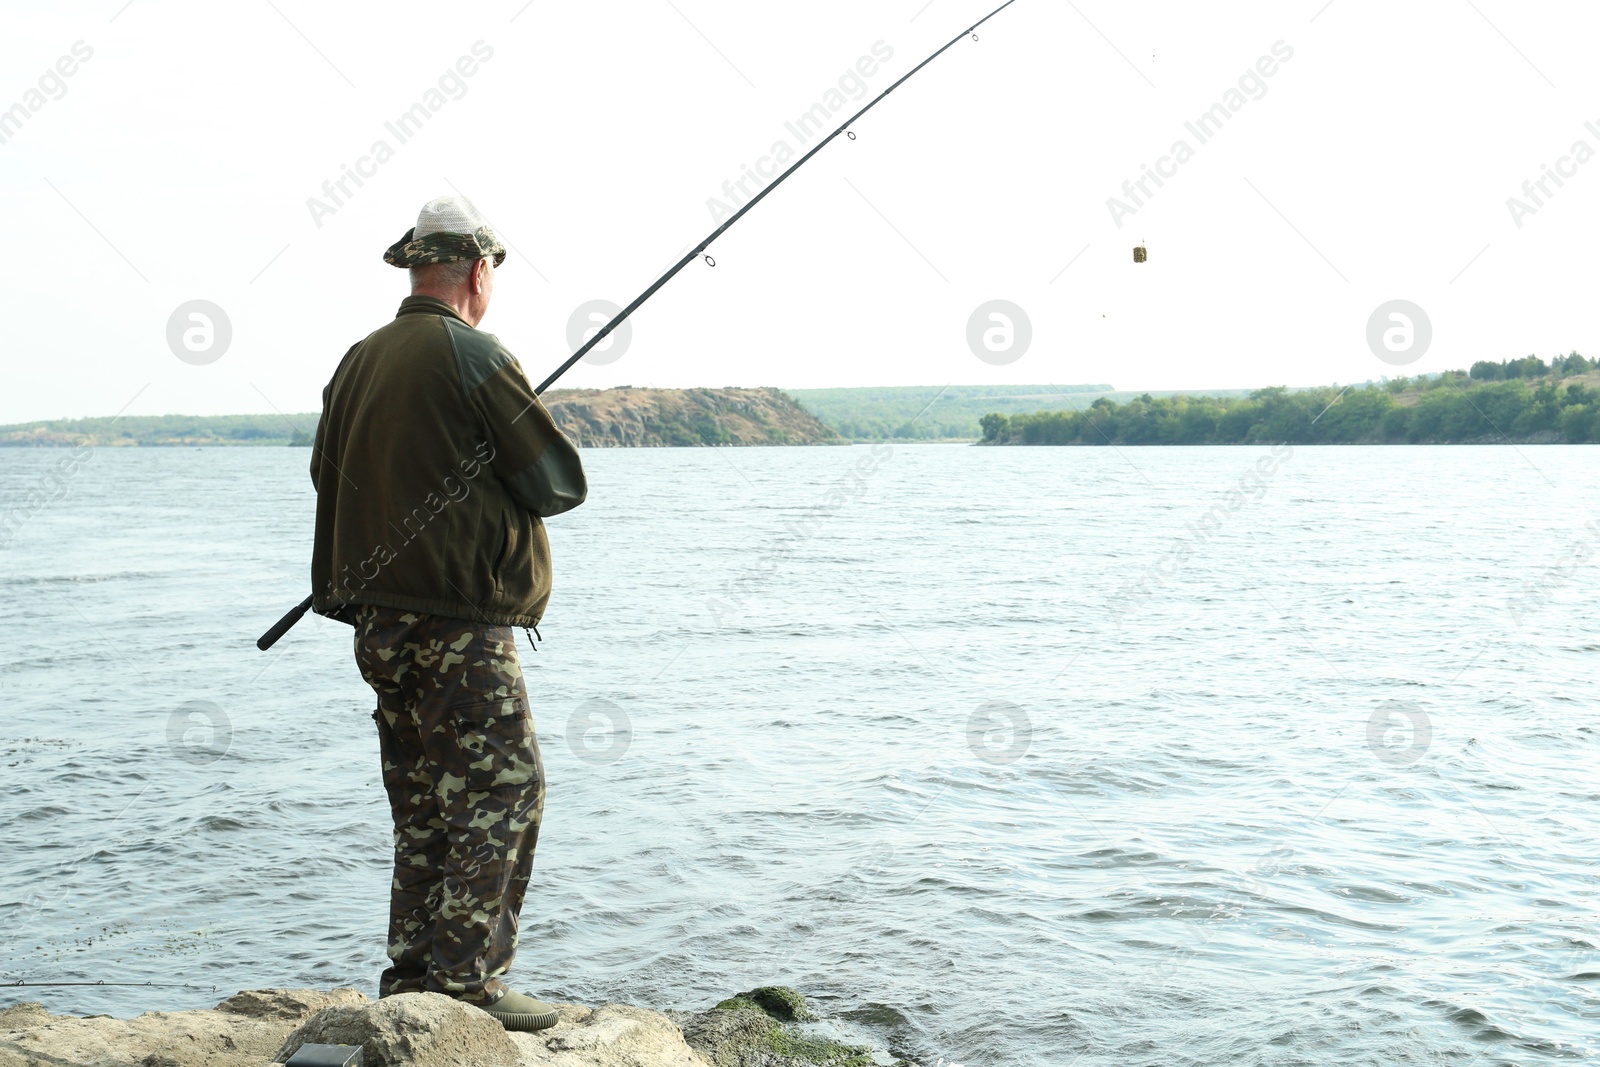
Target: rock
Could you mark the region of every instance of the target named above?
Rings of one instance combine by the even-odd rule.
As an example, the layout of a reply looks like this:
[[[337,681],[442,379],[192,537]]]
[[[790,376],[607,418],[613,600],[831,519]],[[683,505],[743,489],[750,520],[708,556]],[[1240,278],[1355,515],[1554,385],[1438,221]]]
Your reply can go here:
[[[293,1032],[273,1056],[278,1063],[286,1060],[305,1043],[362,1045],[366,1067],[516,1067],[520,1053],[499,1022],[481,1010],[438,993],[408,993],[388,997],[374,1003],[325,1007]]]
[[[517,1067],[709,1067],[707,1060],[689,1047],[678,1027],[665,1014],[632,1006],[609,1004],[593,1010],[577,1005],[559,1004],[560,1020],[553,1028],[535,1033],[510,1034],[522,1055]]]
[[[724,1001],[708,1011],[677,1016],[688,1044],[718,1067],[869,1067],[878,1062],[870,1048],[847,1044],[793,1024],[817,1019],[799,993],[786,987],[767,985]]]
[[[571,1004],[558,1005],[559,1023],[544,1032],[507,1034],[486,1012],[434,993],[405,994],[373,1002],[355,990],[255,990],[238,993],[210,1010],[147,1013],[134,1019],[54,1016],[37,1003],[22,1003],[0,1010],[0,1067],[265,1067],[285,1060],[304,1043],[362,1044],[367,1067],[868,1067],[879,1062],[868,1049],[833,1040],[829,1023],[797,1022],[812,1017],[800,995],[782,987],[760,987],[705,1011],[667,1014],[613,1003],[595,1009]]]
[[[746,1007],[766,1014],[781,1021],[810,1021],[817,1018],[807,1007],[803,996],[791,988],[783,986],[764,986],[736,996],[717,1005],[718,1009],[729,1010],[740,1007]]]
[[[78,1067],[264,1067],[292,1025],[322,1005],[366,999],[355,991],[266,990],[234,996],[214,1010],[146,1013],[130,1020],[100,1016],[85,1018],[52,1015],[36,1004],[19,1004],[0,1012],[0,1067],[41,1067],[68,1064]]]
[[[0,1033],[15,1030],[20,1030],[46,1023],[51,1017],[39,1002],[23,1002],[0,1010]]]
[[[259,1019],[302,1021],[328,1007],[369,1003],[369,999],[357,989],[342,987],[328,992],[278,989],[242,991],[217,1005],[217,1011]]]
[[[771,1018],[759,1010],[744,1007],[724,1008],[720,1006],[709,1011],[690,1014],[683,1020],[682,1029],[688,1044],[718,1067],[743,1067],[760,1062],[760,1058],[773,1052],[771,1040],[775,1027]]]

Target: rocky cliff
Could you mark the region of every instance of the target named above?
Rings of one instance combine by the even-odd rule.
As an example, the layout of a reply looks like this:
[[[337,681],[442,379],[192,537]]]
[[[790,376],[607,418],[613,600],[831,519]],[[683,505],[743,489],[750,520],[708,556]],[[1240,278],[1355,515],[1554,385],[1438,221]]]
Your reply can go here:
[[[837,444],[845,442],[831,429],[776,388],[656,389],[620,387],[604,390],[553,390],[542,398],[559,428],[582,447],[660,447],[679,446]]]

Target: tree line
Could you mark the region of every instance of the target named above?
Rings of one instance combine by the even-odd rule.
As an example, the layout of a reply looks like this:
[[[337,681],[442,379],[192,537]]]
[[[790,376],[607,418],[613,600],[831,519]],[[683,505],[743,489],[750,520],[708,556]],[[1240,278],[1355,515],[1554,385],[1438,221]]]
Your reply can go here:
[[[982,443],[1038,445],[1244,444],[1258,442],[1316,444],[1557,442],[1574,443],[1600,442],[1600,381],[1594,364],[1575,352],[1547,363],[1534,356],[1408,379],[1403,377],[1356,387],[1326,387],[1292,391],[1280,386],[1256,390],[1244,397],[1176,396],[1156,398],[1146,394],[1121,404],[1099,397],[1086,410],[984,415],[981,421]]]

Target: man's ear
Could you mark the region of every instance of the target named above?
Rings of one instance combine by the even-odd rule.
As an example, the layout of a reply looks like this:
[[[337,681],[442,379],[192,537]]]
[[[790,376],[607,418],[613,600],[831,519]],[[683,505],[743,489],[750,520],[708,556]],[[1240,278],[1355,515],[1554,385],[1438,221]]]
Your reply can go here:
[[[487,279],[488,273],[492,268],[488,258],[484,257],[475,261],[472,277],[472,290],[474,294],[481,294],[485,289],[488,283]]]

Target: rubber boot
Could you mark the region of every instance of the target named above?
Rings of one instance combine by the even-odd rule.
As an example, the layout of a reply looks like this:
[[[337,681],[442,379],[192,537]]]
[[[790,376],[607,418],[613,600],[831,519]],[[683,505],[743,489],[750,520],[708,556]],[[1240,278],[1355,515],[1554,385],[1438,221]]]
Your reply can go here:
[[[501,997],[491,1004],[478,1006],[499,1021],[506,1031],[532,1032],[545,1029],[555,1025],[559,1018],[556,1006],[508,989]]]

